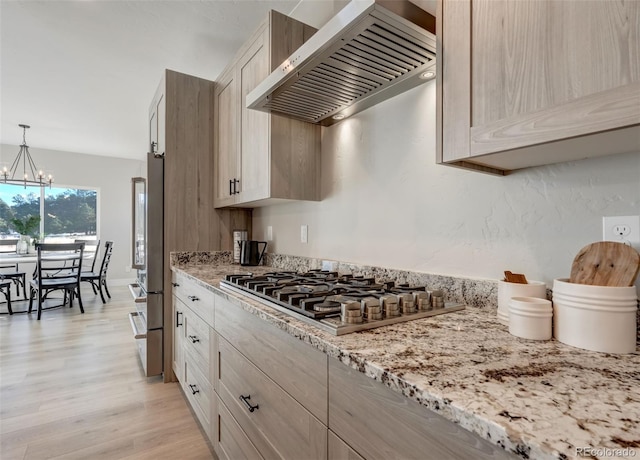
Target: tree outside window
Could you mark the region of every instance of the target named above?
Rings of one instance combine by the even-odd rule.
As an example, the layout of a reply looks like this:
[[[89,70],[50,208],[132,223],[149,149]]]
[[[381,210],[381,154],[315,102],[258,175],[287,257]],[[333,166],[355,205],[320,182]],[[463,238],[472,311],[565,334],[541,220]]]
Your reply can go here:
[[[44,236],[44,242],[71,242],[76,239],[97,239],[97,190],[66,188],[25,189],[15,186],[0,183],[0,234],[2,238],[16,237],[17,233],[11,222],[12,218],[24,219],[30,216],[40,216],[40,234]]]

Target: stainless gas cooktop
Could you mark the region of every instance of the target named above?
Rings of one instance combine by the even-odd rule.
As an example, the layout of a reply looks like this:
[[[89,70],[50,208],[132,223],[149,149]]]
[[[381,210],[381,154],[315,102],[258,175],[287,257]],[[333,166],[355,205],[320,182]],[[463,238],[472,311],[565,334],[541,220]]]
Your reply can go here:
[[[466,307],[462,304],[445,302],[443,290],[431,290],[424,286],[412,286],[405,284],[396,284],[392,281],[377,282],[373,277],[341,275],[336,272],[320,271],[311,271],[301,274],[290,272],[275,272],[257,276],[252,274],[227,275],[221,283],[221,287],[246,295],[264,304],[335,335],[339,335],[461,310]]]

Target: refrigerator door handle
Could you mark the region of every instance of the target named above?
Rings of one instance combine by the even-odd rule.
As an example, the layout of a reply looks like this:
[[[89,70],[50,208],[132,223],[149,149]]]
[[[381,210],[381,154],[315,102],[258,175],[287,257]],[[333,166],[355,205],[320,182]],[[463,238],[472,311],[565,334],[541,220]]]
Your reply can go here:
[[[143,332],[145,333],[140,332],[135,317],[139,316],[138,312],[130,312],[129,315],[129,320],[134,334],[134,338],[137,339],[146,339],[147,337],[146,331]]]
[[[142,303],[147,301],[147,297],[146,296],[138,295],[141,290],[139,284],[135,283],[131,284],[129,284],[128,287],[131,293],[135,303]]]

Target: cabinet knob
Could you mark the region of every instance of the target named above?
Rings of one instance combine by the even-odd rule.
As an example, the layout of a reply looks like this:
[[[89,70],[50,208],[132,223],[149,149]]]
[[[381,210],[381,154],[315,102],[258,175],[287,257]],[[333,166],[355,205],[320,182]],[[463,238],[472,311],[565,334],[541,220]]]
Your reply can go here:
[[[249,401],[251,398],[250,394],[246,396],[240,395],[240,401],[241,399],[249,411],[251,413],[258,409],[259,409],[259,405],[257,403],[254,407]]]

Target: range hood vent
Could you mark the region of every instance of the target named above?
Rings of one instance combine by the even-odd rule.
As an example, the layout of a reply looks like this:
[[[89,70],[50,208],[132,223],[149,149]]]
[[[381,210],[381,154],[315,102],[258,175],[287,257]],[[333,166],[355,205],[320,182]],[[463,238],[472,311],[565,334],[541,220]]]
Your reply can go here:
[[[255,109],[327,126],[423,83],[423,75],[430,70],[435,74],[435,20],[433,16],[407,0],[353,0],[252,91],[247,95],[246,102],[248,108]]]

